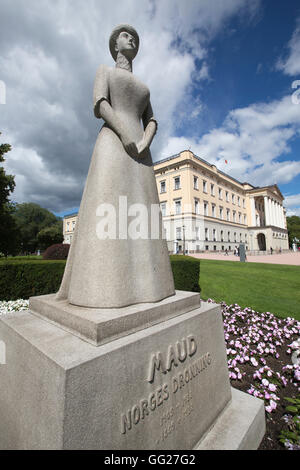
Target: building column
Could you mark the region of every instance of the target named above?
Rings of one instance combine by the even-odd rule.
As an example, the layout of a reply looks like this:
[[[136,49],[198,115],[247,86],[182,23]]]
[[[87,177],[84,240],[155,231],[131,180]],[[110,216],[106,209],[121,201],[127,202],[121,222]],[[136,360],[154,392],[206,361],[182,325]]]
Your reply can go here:
[[[285,226],[284,219],[284,214],[283,207],[284,206],[280,205],[281,221],[281,226],[284,230]]]
[[[269,215],[270,226],[271,225],[273,224],[272,209],[272,202],[270,198],[268,198]]]
[[[275,201],[275,205],[276,219],[276,227],[280,227],[279,217],[278,206],[278,202]]]
[[[274,227],[276,225],[275,216],[275,205],[274,200],[271,200],[271,223]]]
[[[271,225],[270,220],[270,215],[269,200],[268,196],[264,196],[264,204],[265,220],[265,224],[266,226]]]
[[[278,210],[278,224],[280,225],[278,225],[281,229],[282,227],[281,212],[281,206],[279,202],[277,206]]]
[[[280,207],[280,203],[277,203],[277,207],[278,219],[278,225],[281,229],[281,218]]]
[[[252,226],[256,226],[255,208],[255,201],[254,197],[250,197],[250,202],[251,218],[251,224]]]

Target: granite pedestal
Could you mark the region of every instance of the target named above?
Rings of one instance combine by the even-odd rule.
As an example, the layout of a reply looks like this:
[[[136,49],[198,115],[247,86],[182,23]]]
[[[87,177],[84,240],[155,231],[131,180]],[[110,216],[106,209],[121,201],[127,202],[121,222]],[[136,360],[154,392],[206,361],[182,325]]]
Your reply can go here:
[[[123,450],[146,449],[156,450],[205,449],[257,449],[265,431],[264,405],[262,401],[232,389],[229,384],[222,318],[219,304],[200,303],[199,294],[178,292],[175,296],[157,304],[142,304],[115,314],[113,325],[107,325],[104,312],[91,312],[95,319],[82,318],[78,309],[72,324],[59,324],[59,316],[53,317],[53,299],[48,296],[30,301],[35,310],[39,304],[41,310],[38,314],[28,311],[4,315],[0,321],[0,340],[6,344],[6,365],[0,365],[0,449],[116,449]],[[132,327],[128,335],[123,327],[124,315],[131,317]],[[106,338],[99,333],[101,322],[107,333]],[[84,328],[85,320],[91,328]],[[159,309],[163,312],[159,322]],[[68,308],[61,304],[60,309]]]

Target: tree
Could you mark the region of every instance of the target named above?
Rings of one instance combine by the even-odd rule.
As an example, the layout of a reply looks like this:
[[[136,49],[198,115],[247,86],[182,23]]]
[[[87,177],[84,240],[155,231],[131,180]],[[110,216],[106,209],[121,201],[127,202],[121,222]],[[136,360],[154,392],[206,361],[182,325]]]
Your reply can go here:
[[[300,217],[296,216],[289,216],[291,217],[287,217],[287,226],[289,238],[289,244],[290,246],[293,244],[294,240],[294,238],[298,238],[296,239],[300,240]]]
[[[42,242],[38,240],[38,235],[42,230],[58,224],[60,219],[51,212],[35,203],[24,203],[16,205],[16,209],[14,215],[16,222],[20,232],[23,253],[32,253],[36,252],[38,248],[42,248]]]
[[[10,254],[16,254],[19,248],[19,239],[17,227],[14,218],[13,219],[14,205],[9,200],[10,193],[14,192],[15,185],[14,176],[6,174],[4,167],[0,166],[0,252],[6,256]],[[11,150],[11,146],[8,144],[0,144],[0,163],[5,162],[4,155]]]
[[[64,238],[62,231],[61,224],[60,222],[48,227],[47,227],[38,232],[37,237],[39,244],[39,248],[44,249],[45,249],[52,245],[56,244],[60,244],[62,243]]]

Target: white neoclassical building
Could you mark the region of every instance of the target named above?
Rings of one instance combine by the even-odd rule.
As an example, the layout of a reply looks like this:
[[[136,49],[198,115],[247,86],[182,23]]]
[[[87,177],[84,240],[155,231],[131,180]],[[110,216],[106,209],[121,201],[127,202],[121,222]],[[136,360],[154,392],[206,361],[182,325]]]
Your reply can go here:
[[[286,212],[283,204],[284,198],[276,184],[264,187],[255,187],[247,183],[242,183],[229,175],[219,170],[213,165],[189,151],[185,151],[155,163],[154,167],[161,210],[163,218],[165,236],[171,253],[186,251],[190,253],[204,251],[231,251],[241,243],[244,243],[248,252],[265,251],[281,251],[289,249],[286,221]],[[64,218],[64,237],[65,243],[71,243],[77,215],[73,214]]]

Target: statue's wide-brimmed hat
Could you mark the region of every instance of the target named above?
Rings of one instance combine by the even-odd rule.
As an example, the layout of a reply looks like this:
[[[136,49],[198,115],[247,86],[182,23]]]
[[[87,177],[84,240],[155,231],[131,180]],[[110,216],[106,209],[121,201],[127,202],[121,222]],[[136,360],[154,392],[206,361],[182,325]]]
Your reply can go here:
[[[113,29],[113,30],[110,37],[109,44],[110,51],[113,58],[116,61],[118,53],[115,49],[116,40],[121,32],[125,31],[132,35],[135,38],[137,50],[138,53],[139,45],[139,38],[138,34],[135,29],[131,26],[127,24],[122,24],[117,26]]]

